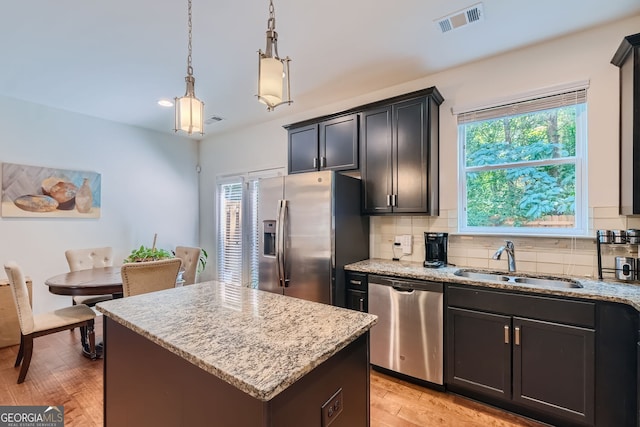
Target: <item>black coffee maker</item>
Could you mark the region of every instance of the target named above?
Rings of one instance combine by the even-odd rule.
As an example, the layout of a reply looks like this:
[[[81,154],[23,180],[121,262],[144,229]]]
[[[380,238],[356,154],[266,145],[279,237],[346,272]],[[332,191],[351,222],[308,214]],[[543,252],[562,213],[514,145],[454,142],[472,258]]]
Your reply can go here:
[[[429,268],[436,268],[444,266],[447,264],[448,233],[434,232],[424,232],[425,248],[425,260],[423,266]]]

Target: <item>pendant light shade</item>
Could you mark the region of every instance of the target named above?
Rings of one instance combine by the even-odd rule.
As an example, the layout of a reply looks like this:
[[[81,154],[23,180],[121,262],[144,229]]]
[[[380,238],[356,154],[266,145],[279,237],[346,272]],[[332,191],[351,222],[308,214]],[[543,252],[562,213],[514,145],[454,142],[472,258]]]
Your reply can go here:
[[[183,97],[175,99],[175,130],[181,130],[190,135],[193,133],[198,133],[203,134],[204,103],[194,96],[194,85],[195,79],[191,76],[187,76],[185,79],[187,83],[187,91]]]
[[[264,53],[260,50],[258,52],[259,61],[258,68],[258,100],[267,105],[267,110],[271,111],[277,106],[285,103],[290,104],[293,102],[290,97],[289,57],[282,59],[278,57],[277,38],[278,36],[275,30],[275,14],[272,0],[270,0],[268,26],[266,34],[266,49]]]
[[[192,58],[192,11],[191,0],[188,0],[188,45],[187,68],[187,76],[185,77],[186,87],[186,91],[184,96],[179,98],[175,98],[175,123],[174,132],[180,130],[185,132],[190,135],[196,133],[204,134],[204,103],[195,96],[195,78],[193,77]]]
[[[276,59],[269,57],[262,57],[260,60],[260,65],[259,100],[264,103],[272,107],[281,103],[283,94],[283,63]]]

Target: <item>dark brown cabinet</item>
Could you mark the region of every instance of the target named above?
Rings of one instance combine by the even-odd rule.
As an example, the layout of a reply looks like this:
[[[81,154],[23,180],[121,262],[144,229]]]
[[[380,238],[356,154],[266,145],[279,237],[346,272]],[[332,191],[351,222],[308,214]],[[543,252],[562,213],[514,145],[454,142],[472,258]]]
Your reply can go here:
[[[511,323],[510,317],[491,313],[449,307],[447,311],[448,337],[448,353],[451,363],[448,375],[448,385],[456,385],[486,395],[502,399],[510,399],[511,393],[511,348],[510,341],[505,336],[511,337],[509,330]]]
[[[321,170],[349,170],[358,168],[358,114],[349,114],[301,126],[291,125],[288,129],[289,173],[300,173]]]
[[[595,303],[584,302],[450,286],[447,313],[448,387],[455,391],[529,414],[536,414],[536,418],[555,424],[567,424],[594,425],[595,415]]]
[[[347,308],[363,312],[368,312],[368,308],[367,275],[363,273],[350,272],[346,272],[346,308]]]
[[[552,413],[571,420],[593,424],[595,403],[594,399],[595,389],[595,329],[516,317],[512,317],[513,337],[513,401],[529,407]]]
[[[288,136],[289,162],[288,167],[290,173],[298,173],[314,171],[318,170],[318,124],[313,124],[293,129],[289,129]]]
[[[640,33],[625,37],[610,63],[620,67],[620,133],[619,137],[620,145],[620,215],[635,215],[640,214]]]
[[[439,155],[438,151],[439,123],[439,106],[444,100],[435,87],[389,100],[381,105],[376,105],[361,111],[361,172],[363,184],[363,214],[438,214],[438,175]]]

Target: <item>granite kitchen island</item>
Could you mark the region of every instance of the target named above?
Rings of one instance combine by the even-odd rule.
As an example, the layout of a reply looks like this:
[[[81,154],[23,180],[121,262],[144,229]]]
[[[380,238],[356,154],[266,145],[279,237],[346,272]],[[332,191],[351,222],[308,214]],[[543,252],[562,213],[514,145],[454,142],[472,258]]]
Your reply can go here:
[[[105,357],[104,400],[105,426],[193,426],[197,425],[274,427],[299,426],[369,426],[369,330],[375,323],[376,317],[372,315],[247,288],[210,282],[99,303],[97,309],[105,315],[104,326]]]

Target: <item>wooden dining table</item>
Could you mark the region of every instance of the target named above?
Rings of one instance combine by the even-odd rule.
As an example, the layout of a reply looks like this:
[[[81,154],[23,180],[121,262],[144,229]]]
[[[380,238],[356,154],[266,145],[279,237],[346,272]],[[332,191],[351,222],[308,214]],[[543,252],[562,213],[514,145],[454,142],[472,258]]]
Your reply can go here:
[[[44,283],[49,287],[49,292],[57,295],[78,296],[90,296],[97,295],[112,294],[114,298],[118,298],[122,297],[123,288],[121,274],[121,267],[112,267],[94,268],[64,273],[46,279]],[[81,331],[82,346],[84,355],[90,357],[89,345],[85,335],[85,331]],[[96,351],[99,357],[103,354],[103,349],[102,342],[96,345]]]
[[[112,267],[94,268],[64,273],[49,278],[45,280],[45,285],[49,286],[49,292],[59,295],[78,296],[76,295],[87,296],[109,294],[116,296],[121,295],[123,291],[121,273],[121,267]]]

